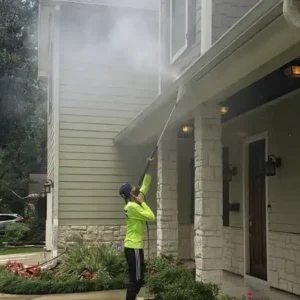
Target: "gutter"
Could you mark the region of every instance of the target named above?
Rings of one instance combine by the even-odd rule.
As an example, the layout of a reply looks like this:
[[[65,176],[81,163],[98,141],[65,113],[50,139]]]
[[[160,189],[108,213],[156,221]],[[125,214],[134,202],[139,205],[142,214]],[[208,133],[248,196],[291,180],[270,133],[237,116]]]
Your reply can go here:
[[[245,43],[278,17],[282,15],[282,0],[263,0],[258,3],[242,18],[231,28],[216,42],[212,46],[208,51],[204,54],[191,66],[173,83],[169,84],[158,98],[143,111],[114,138],[115,143],[122,143],[142,124],[146,117],[148,118],[163,107],[176,98],[177,93],[180,84],[192,86],[208,73],[216,66],[223,61]],[[179,101],[182,102],[185,97],[184,97]]]

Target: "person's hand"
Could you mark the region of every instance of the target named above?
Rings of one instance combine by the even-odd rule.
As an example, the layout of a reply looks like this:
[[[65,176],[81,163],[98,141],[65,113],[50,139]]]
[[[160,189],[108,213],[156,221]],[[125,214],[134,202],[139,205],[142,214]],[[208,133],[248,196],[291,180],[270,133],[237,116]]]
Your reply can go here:
[[[147,158],[147,164],[148,162],[151,166],[153,160],[155,159],[153,158]]]
[[[135,192],[131,192],[131,196],[135,199],[136,203],[137,201],[140,205],[143,201],[142,197],[137,196],[133,193]]]

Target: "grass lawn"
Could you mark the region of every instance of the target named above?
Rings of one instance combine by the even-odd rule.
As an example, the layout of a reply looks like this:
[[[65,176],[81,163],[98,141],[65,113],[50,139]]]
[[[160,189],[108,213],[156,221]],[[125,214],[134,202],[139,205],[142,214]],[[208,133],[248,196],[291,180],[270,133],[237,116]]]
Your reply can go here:
[[[29,253],[41,252],[43,251],[43,247],[34,247],[30,248],[0,248],[0,255],[18,254]]]

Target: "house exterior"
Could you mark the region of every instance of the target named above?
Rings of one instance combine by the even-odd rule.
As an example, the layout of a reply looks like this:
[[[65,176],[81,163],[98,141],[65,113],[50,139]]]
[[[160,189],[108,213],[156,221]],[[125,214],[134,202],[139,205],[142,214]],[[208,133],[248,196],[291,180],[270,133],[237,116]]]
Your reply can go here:
[[[198,280],[221,284],[224,270],[283,291],[300,295],[300,205],[298,200],[299,162],[298,120],[300,79],[285,75],[288,68],[299,65],[300,39],[299,31],[287,23],[283,15],[283,1],[225,0],[99,1],[78,0],[58,1],[43,0],[40,9],[40,77],[49,80],[48,176],[54,184],[48,199],[48,234],[48,246],[55,254],[60,247],[81,239],[88,243],[121,243],[125,232],[123,209],[117,191],[119,185],[126,181],[136,182],[145,161],[157,139],[180,91],[177,108],[158,150],[157,165],[153,167],[153,185],[148,202],[157,214],[156,224],[151,225],[151,255],[169,253],[184,259],[195,259]],[[112,36],[109,32],[124,14],[135,18],[140,26],[122,23],[122,31]],[[113,59],[107,59],[102,49],[115,38],[125,51],[113,52]],[[153,46],[147,45],[149,62],[142,59],[145,41],[150,39]],[[120,36],[131,37],[125,42]],[[127,42],[135,47],[126,48]],[[132,28],[138,28],[137,35]],[[142,57],[137,63],[135,57]],[[87,28],[91,30],[87,37]]]

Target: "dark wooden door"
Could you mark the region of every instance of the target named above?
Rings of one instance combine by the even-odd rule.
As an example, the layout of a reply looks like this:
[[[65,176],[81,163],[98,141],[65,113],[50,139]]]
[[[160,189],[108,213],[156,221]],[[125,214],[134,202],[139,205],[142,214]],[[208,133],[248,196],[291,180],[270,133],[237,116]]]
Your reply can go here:
[[[267,264],[266,241],[266,194],[264,164],[265,166],[265,140],[263,139],[249,144],[249,235],[250,257],[250,275],[263,280],[267,280]]]

